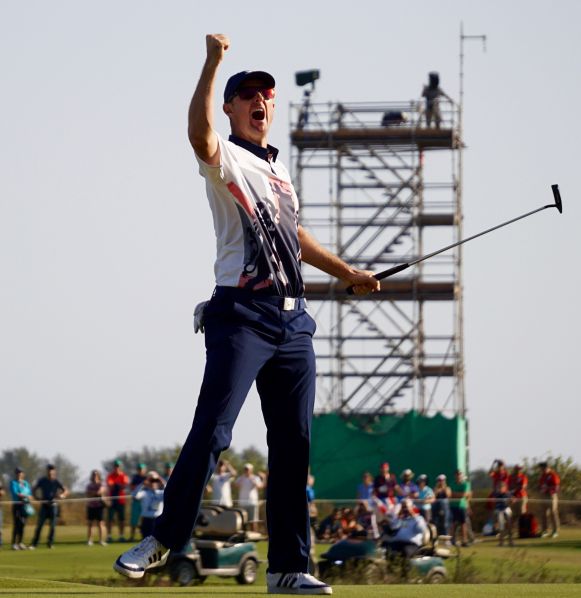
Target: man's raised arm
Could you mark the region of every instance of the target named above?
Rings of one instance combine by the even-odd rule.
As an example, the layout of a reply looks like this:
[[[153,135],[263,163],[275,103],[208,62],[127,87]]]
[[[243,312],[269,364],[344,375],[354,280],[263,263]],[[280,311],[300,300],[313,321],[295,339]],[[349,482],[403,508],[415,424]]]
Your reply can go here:
[[[213,128],[213,101],[216,72],[230,43],[228,37],[222,34],[208,34],[206,38],[206,44],[207,56],[189,108],[188,119],[188,136],[194,150],[199,158],[210,165],[218,165],[220,160],[218,141]]]

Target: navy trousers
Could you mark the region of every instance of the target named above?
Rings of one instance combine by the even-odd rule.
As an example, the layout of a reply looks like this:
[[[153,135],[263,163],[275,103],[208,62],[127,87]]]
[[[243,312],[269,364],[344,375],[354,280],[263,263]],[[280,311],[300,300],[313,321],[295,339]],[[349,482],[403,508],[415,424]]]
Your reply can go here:
[[[47,520],[49,523],[49,530],[47,539],[47,543],[50,547],[54,543],[55,529],[59,513],[58,506],[57,504],[49,503],[43,503],[40,507],[38,514],[36,527],[32,542],[32,546],[37,546],[38,542],[39,542],[42,529]]]
[[[154,535],[165,547],[180,550],[190,538],[200,507],[205,487],[215,469],[220,453],[230,446],[233,426],[249,390],[255,379],[267,430],[269,476],[266,490],[269,570],[273,572],[306,572],[308,568],[310,536],[306,486],[309,465],[310,431],[315,395],[315,358],[312,343],[316,323],[305,310],[303,299],[296,299],[292,310],[283,309],[283,298],[228,287],[217,287],[204,313],[207,362],[193,424],[165,490],[163,514],[155,521]]]

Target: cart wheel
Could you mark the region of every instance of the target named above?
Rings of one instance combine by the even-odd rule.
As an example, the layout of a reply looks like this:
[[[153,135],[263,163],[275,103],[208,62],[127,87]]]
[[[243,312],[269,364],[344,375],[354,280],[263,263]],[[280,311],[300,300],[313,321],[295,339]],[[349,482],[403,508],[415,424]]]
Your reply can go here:
[[[436,570],[429,573],[426,579],[426,583],[433,584],[439,584],[444,583],[446,579],[446,576],[442,571]]]
[[[239,573],[236,577],[236,581],[240,584],[246,585],[248,584],[252,584],[256,581],[257,573],[257,562],[252,558],[247,558],[242,565]]]

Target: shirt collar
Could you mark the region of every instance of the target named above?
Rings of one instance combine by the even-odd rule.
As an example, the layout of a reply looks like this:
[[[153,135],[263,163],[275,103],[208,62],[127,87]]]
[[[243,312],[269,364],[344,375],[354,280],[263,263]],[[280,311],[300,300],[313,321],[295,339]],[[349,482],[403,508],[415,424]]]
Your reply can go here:
[[[263,147],[231,134],[229,137],[229,141],[251,152],[258,157],[268,162],[275,162],[279,151],[278,149],[268,144],[266,148]]]

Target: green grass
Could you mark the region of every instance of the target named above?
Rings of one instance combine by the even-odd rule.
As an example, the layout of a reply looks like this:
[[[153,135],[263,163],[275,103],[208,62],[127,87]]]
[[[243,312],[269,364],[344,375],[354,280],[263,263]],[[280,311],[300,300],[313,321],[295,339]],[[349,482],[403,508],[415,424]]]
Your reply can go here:
[[[559,539],[532,539],[515,541],[515,548],[499,547],[494,539],[488,538],[464,550],[462,555],[468,556],[477,571],[478,581],[493,583],[530,582],[581,582],[581,529],[563,529]],[[581,597],[581,585],[578,591]],[[449,567],[452,574],[454,567]]]
[[[557,540],[518,540],[516,549],[498,547],[493,539],[488,539],[461,551],[460,572],[455,571],[459,561],[455,557],[446,561],[451,580],[458,573],[457,580],[461,583],[441,586],[403,585],[379,586],[335,585],[333,595],[345,598],[387,596],[391,598],[409,597],[444,598],[491,596],[516,598],[522,596],[528,598],[581,596],[581,586],[570,582],[581,582],[581,529],[566,528]],[[265,594],[265,565],[260,566],[257,585],[246,587],[240,586],[232,579],[209,578],[203,586],[184,588],[171,587],[167,578],[148,574],[143,583],[123,579],[112,570],[112,564],[118,555],[127,548],[128,544],[115,544],[105,547],[97,545],[88,548],[84,541],[84,528],[80,526],[67,526],[57,528],[57,542],[53,551],[40,544],[36,551],[12,551],[6,544],[0,552],[0,596],[73,596],[104,595],[127,596],[160,594],[164,596],[199,595],[233,596],[240,595],[248,598]],[[257,545],[261,558],[266,558],[266,542]],[[327,545],[317,545],[318,554],[328,549]],[[467,586],[464,582],[474,582]]]
[[[495,585],[484,584],[476,585],[405,586],[401,585],[383,586],[335,586],[333,595],[339,598],[419,598],[478,598],[488,598],[492,595],[496,598],[516,598],[520,597],[535,598],[579,598],[579,586],[572,584],[538,585]],[[178,589],[148,588],[119,589],[92,587],[80,584],[64,584],[45,586],[32,589],[27,588],[0,590],[0,595],[4,597],[35,596],[66,596],[113,595],[117,597],[134,597],[140,595],[161,595],[165,598],[173,596],[227,596],[238,595],[247,598],[262,598],[265,594],[265,587],[244,587],[232,588],[215,586]]]

